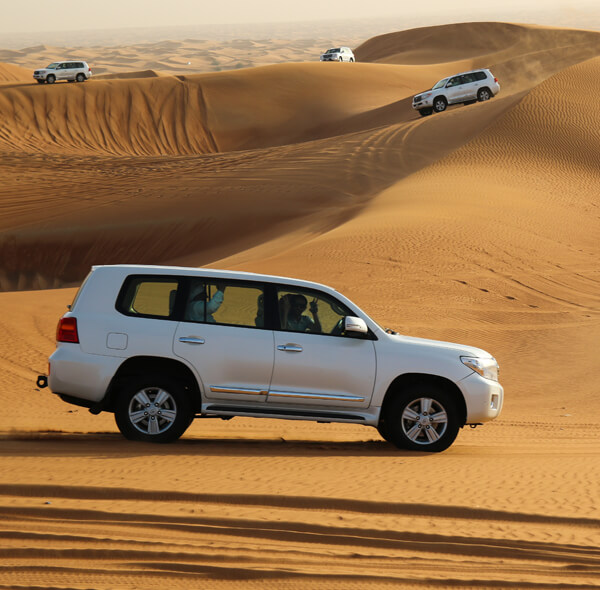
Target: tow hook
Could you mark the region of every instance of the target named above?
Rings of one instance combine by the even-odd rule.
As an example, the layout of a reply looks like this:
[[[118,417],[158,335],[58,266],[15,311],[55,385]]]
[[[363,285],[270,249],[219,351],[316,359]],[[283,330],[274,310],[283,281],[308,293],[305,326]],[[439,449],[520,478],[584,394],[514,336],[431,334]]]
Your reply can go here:
[[[38,387],[38,388],[42,389],[47,387],[48,385],[48,377],[45,375],[39,375],[37,378],[36,383]]]

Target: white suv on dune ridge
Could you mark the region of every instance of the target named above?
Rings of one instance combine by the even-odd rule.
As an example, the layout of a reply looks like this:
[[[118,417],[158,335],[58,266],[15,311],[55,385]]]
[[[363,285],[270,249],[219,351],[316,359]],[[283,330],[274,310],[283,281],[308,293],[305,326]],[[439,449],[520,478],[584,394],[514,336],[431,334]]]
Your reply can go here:
[[[468,346],[408,337],[383,329],[353,303],[332,288],[317,283],[274,276],[196,268],[118,265],[93,267],[57,328],[57,347],[49,360],[49,376],[38,376],[38,386],[49,388],[66,402],[89,408],[92,413],[113,412],[119,429],[126,438],[166,443],[181,437],[194,418],[246,416],[363,424],[377,428],[383,438],[401,448],[426,451],[442,451],[451,445],[461,427],[496,419],[502,408],[504,390],[498,382],[498,364],[488,352]]]
[[[34,71],[33,78],[40,84],[46,83],[51,84],[61,80],[66,80],[69,82],[84,82],[92,76],[92,72],[87,62],[79,60],[54,62],[43,68]]]
[[[498,81],[488,69],[480,69],[462,73],[440,80],[429,90],[420,93],[414,96],[412,105],[413,109],[418,110],[422,117],[435,113],[443,112],[448,105],[460,103],[469,104],[486,101],[498,94],[500,87]]]

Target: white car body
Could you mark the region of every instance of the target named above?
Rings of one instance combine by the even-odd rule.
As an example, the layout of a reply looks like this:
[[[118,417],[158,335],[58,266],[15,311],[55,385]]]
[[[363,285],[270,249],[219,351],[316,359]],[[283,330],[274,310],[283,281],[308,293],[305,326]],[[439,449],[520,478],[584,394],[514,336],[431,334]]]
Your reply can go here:
[[[349,47],[338,47],[329,49],[320,56],[320,61],[336,61],[355,62],[355,57],[352,51]]]
[[[412,106],[416,110],[423,116],[429,115],[433,112],[443,112],[448,105],[460,103],[469,104],[478,101],[485,101],[497,95],[500,90],[499,82],[488,69],[477,69],[444,78],[436,83],[433,88],[420,93],[414,96]]]
[[[79,82],[84,82],[92,76],[92,72],[87,62],[80,60],[69,60],[50,63],[46,68],[38,69],[34,71],[33,78],[40,83],[53,83],[57,81],[63,80]]]
[[[348,299],[333,289],[317,283],[267,275],[207,269],[130,265],[94,266],[67,312],[59,322],[57,347],[49,360],[49,388],[67,402],[90,408],[90,412],[114,411],[121,431],[128,438],[165,442],[179,437],[195,416],[246,416],[354,423],[375,426],[387,440],[403,448],[438,451],[449,447],[461,426],[494,420],[502,409],[503,389],[497,380],[497,363],[489,353],[470,346],[413,338],[387,332]],[[171,418],[162,420],[163,428],[155,432],[150,422],[129,424],[141,419],[136,399],[146,399],[141,390],[155,391],[182,388],[180,393],[171,391],[174,400],[165,410]],[[315,332],[285,328],[283,317],[303,297],[317,304],[313,318],[300,321]],[[169,419],[175,420],[173,406],[189,409],[184,421],[170,432]],[[435,415],[439,423],[426,439],[418,429]],[[214,297],[211,285],[223,290],[220,306],[214,313],[210,308]],[[200,301],[206,319],[191,318],[190,311]],[[417,417],[399,401],[412,396]],[[198,284],[202,289],[201,298],[191,296]],[[256,310],[257,294],[262,297],[261,312]],[[40,376],[37,380],[43,388],[46,377]]]

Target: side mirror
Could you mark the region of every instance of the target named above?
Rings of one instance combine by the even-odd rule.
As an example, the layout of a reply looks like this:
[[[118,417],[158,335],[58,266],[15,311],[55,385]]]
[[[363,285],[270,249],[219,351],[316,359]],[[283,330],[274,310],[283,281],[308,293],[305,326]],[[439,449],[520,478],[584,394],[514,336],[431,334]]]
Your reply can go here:
[[[345,332],[353,332],[363,334],[368,334],[368,328],[364,320],[360,318],[351,316],[346,316],[344,322]]]

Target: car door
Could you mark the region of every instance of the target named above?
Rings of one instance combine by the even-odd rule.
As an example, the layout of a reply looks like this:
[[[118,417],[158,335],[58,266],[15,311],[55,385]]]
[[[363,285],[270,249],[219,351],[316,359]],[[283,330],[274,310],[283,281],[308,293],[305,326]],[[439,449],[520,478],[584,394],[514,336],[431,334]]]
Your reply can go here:
[[[62,80],[66,79],[67,71],[67,63],[62,62],[58,65],[56,69],[56,79],[58,80]]]
[[[352,311],[330,295],[315,290],[299,289],[281,286],[277,293],[279,320],[279,329],[274,332],[275,350],[274,368],[267,400],[268,405],[288,405],[298,407],[320,407],[357,409],[369,406],[374,386],[376,367],[375,349],[372,335],[357,337],[343,332],[343,317],[354,315]]]
[[[455,76],[450,78],[446,85],[446,97],[449,104],[457,103],[462,101],[465,91],[463,81],[464,80],[462,76]]]
[[[184,359],[193,366],[201,381],[204,401],[221,401],[227,405],[244,404],[260,404],[265,402],[272,373],[274,357],[274,342],[273,331],[265,328],[261,318],[261,306],[264,299],[264,289],[261,284],[235,281],[217,282],[212,279],[194,279],[189,281],[189,288],[184,296],[182,318],[176,329],[173,345],[174,354]]]

